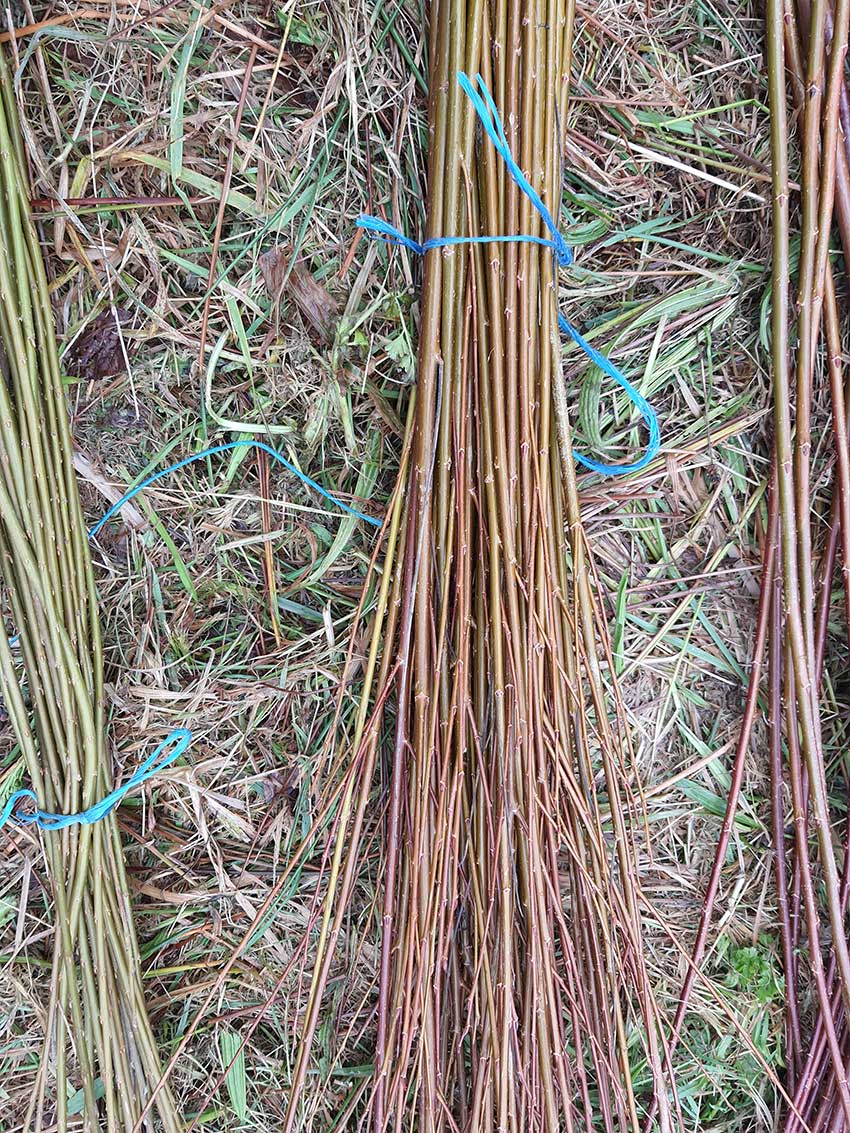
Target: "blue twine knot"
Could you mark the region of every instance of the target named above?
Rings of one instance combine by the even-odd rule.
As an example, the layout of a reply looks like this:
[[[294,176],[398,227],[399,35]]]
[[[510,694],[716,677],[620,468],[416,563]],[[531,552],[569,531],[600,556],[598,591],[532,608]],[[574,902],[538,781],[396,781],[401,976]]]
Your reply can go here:
[[[476,76],[478,90],[466,74],[462,72],[457,75],[459,84],[472,103],[482,127],[505,164],[508,174],[532,204],[550,233],[550,239],[525,234],[500,236],[488,235],[473,237],[453,236],[435,237],[419,243],[377,216],[360,215],[356,225],[394,246],[402,246],[421,256],[430,250],[448,246],[499,243],[526,243],[550,247],[559,266],[568,268],[574,261],[573,253],[560,232],[552,214],[513,158],[498,110],[481,76]],[[573,451],[574,459],[589,470],[609,476],[630,474],[641,470],[653,460],[660,448],[660,429],[655,412],[643,396],[611,361],[591,346],[571,323],[559,312],[558,321],[561,331],[569,336],[591,361],[620,386],[640,413],[648,429],[649,437],[644,453],[638,460],[627,464],[611,464],[599,462]]]
[[[69,815],[56,814],[40,810],[36,793],[27,787],[12,794],[0,812],[0,829],[12,818],[23,824],[34,824],[44,830],[58,830],[74,825],[92,825],[106,816],[117,806],[129,792],[149,779],[174,761],[186,750],[192,739],[192,734],[189,730],[180,728],[173,731],[137,769],[128,780],[86,811]],[[35,811],[27,812],[19,809],[19,803],[26,798],[36,805]]]

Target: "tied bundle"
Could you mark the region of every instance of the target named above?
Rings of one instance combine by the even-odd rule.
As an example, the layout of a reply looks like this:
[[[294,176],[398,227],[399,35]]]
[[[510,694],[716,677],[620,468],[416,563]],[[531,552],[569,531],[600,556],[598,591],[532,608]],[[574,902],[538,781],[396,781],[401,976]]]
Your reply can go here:
[[[92,568],[73,469],[70,435],[45,273],[30,214],[16,104],[5,61],[0,59],[0,328],[3,374],[0,383],[0,551],[2,574],[17,642],[0,633],[0,671],[3,698],[39,807],[65,816],[88,809],[109,795],[114,783],[105,744],[103,657]],[[94,823],[44,831],[43,849],[49,873],[49,902],[54,922],[52,969],[41,1069],[24,1127],[69,1129],[69,1094],[82,1093],[82,1125],[88,1131],[133,1129],[161,1074],[158,1054],[146,1014],[121,845],[114,813]],[[181,1127],[168,1089],[158,1094],[158,1128],[174,1133]],[[22,687],[18,648],[25,679]]]
[[[680,1127],[661,1020],[645,966],[637,857],[642,815],[627,730],[614,680],[602,601],[580,517],[558,318],[558,240],[503,155],[508,151],[551,217],[559,216],[561,132],[566,111],[573,8],[560,0],[520,0],[512,5],[444,0],[432,5],[429,188],[426,241],[400,240],[393,226],[369,224],[394,242],[424,253],[418,379],[410,416],[409,447],[384,533],[385,553],[358,722],[339,799],[313,971],[285,1130],[296,1129],[314,1034],[329,1007],[326,995],[337,943],[356,911],[355,885],[377,790],[381,791],[380,947],[374,1068],[361,1128],[441,1131],[638,1129],[652,1105],[662,1131]],[[466,76],[480,74],[477,100]]]

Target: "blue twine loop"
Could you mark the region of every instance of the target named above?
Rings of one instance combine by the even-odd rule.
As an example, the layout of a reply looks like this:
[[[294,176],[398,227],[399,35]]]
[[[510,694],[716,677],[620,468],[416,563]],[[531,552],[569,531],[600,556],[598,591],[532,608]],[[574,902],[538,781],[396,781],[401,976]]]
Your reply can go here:
[[[657,454],[661,445],[660,429],[656,413],[641,393],[637,390],[611,361],[589,344],[572,324],[559,311],[558,320],[560,329],[569,336],[592,361],[621,387],[638,410],[647,426],[649,434],[649,439],[643,456],[633,463],[612,465],[596,461],[573,450],[573,458],[587,469],[605,475],[624,475],[641,471]]]
[[[80,813],[68,815],[56,814],[40,810],[35,792],[27,788],[19,790],[11,795],[0,812],[0,829],[12,818],[23,824],[35,824],[41,829],[50,831],[63,829],[73,825],[92,825],[107,816],[124,798],[129,792],[149,779],[177,759],[188,747],[192,739],[191,731],[181,728],[173,731],[137,769],[128,780],[91,807]],[[19,805],[24,798],[36,804],[35,811],[26,812],[19,809]]]
[[[245,439],[227,443],[205,449],[154,473],[143,480],[127,492],[105,512],[103,516],[88,530],[89,539],[94,538],[111,518],[118,513],[123,506],[146,488],[174,472],[195,462],[220,453],[244,447],[256,448],[267,453],[302,482],[342,511],[377,528],[381,527],[383,521],[369,516],[346,504],[300,470],[273,448],[263,442]],[[9,646],[14,649],[19,641],[19,634],[9,638]]]
[[[300,470],[275,449],[263,442],[245,439],[214,446],[194,454],[152,474],[127,492],[116,503],[112,505],[89,531],[89,538],[95,537],[107,522],[128,502],[147,487],[161,479],[195,462],[220,453],[246,447],[258,449],[268,454],[302,482],[343,512],[378,528],[382,527],[382,521],[369,516],[346,504]]]
[[[31,789],[24,788],[12,794],[0,812],[0,829],[12,816],[21,823],[34,824],[45,830],[58,830],[74,824],[90,825],[105,817],[123,798],[128,792],[160,771],[185,751],[192,738],[191,732],[185,729],[177,729],[171,733],[125,784],[85,811],[74,815],[59,815],[39,810],[37,797]],[[150,485],[192,463],[220,453],[246,447],[258,449],[267,453],[305,484],[342,511],[380,529],[382,521],[364,514],[340,500],[304,473],[269,445],[256,440],[238,440],[205,449],[154,473],[137,484],[112,505],[88,532],[88,538],[94,538],[111,518],[128,502]],[[26,798],[36,804],[35,812],[27,813],[18,809],[18,804]],[[9,638],[9,644],[12,649],[18,644],[19,635]],[[173,750],[167,750],[173,744]]]
[[[477,90],[467,75],[461,72],[457,76],[459,84],[472,103],[484,131],[503,160],[508,174],[533,205],[552,237],[543,238],[530,235],[462,237],[434,237],[420,244],[377,216],[361,215],[356,225],[394,246],[402,246],[421,256],[430,250],[448,246],[499,243],[526,243],[551,247],[559,267],[569,267],[573,262],[573,254],[560,232],[550,211],[513,158],[498,110],[481,76],[476,76]],[[559,312],[558,321],[561,331],[569,336],[588,358],[621,387],[641,414],[649,433],[648,443],[642,456],[636,461],[626,464],[611,464],[600,462],[573,451],[574,458],[587,469],[607,476],[626,475],[640,471],[654,459],[660,449],[660,430],[656,413],[643,396],[611,361],[591,346],[571,323]]]
[[[496,105],[480,74],[475,77],[484,99],[478,93],[467,75],[462,72],[457,75],[459,85],[471,101],[481,123],[503,161],[510,176],[533,205],[551,234],[556,259],[560,266],[569,267],[573,261],[572,251],[565,242],[551,213],[513,158]]]

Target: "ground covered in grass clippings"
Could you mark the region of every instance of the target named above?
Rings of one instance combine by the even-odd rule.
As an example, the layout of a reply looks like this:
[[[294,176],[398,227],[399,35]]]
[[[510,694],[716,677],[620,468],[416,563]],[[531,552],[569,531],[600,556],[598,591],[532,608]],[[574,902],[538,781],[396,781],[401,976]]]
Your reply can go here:
[[[217,442],[262,438],[345,501],[379,518],[395,478],[415,360],[418,264],[355,230],[360,211],[377,212],[413,235],[421,232],[425,191],[425,6],[411,0],[254,4],[15,6],[15,54],[37,217],[50,274],[87,518],[94,521],[119,491],[151,471]],[[645,927],[659,997],[672,1006],[686,965],[664,930],[690,945],[722,812],[752,638],[765,486],[766,359],[762,316],[768,269],[768,154],[760,15],[753,7],[717,3],[628,5],[611,1],[578,7],[564,179],[565,225],[577,259],[560,292],[562,305],[659,408],[664,452],[639,478],[581,481],[586,522],[606,591],[616,658],[650,806],[651,847],[642,881],[666,922]],[[103,612],[112,748],[129,768],[174,726],[195,733],[186,764],[163,773],[153,791],[121,809],[150,1009],[165,1058],[192,1024],[199,1004],[310,824],[330,766],[334,701],[343,686],[342,729],[356,702],[362,648],[348,657],[349,632],[374,544],[374,529],[346,519],[264,456],[247,448],[186,467],[136,499],[137,513],[99,535],[94,552]],[[708,986],[698,985],[677,1058],[682,1108],[692,1130],[770,1129],[775,1089],[740,1034],[749,1035],[774,1071],[781,1071],[781,991],[773,930],[764,744],[755,743],[723,883]],[[173,1078],[185,1110],[213,1130],[276,1129],[283,1113],[305,986],[299,978],[315,912],[322,839],[312,859],[291,878],[199,1026]],[[53,930],[37,840],[28,829],[12,835],[0,868],[0,1127],[14,1130],[34,1085]],[[371,1056],[380,842],[374,839],[359,883],[361,917],[349,924],[333,989],[335,1014],[317,1036],[311,1127],[326,1132],[357,1095]],[[574,351],[565,355],[579,446],[614,459],[629,408]],[[7,736],[0,773],[2,797],[21,782],[22,765]],[[226,1082],[221,1070],[256,1023]]]

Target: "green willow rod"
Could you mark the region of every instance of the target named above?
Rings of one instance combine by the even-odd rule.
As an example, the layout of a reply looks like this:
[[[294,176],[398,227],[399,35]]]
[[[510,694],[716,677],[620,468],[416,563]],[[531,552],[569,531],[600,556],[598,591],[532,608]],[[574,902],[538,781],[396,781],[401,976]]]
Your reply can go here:
[[[94,578],[73,466],[71,438],[45,271],[36,234],[30,220],[26,168],[15,97],[4,56],[0,64],[0,336],[4,364],[0,390],[0,561],[12,617],[18,634],[28,700],[22,695],[20,662],[14,659],[5,633],[0,635],[0,686],[29,779],[41,805],[51,812],[72,813],[86,809],[112,790],[112,768],[106,745],[103,658]],[[87,1133],[119,1133],[132,1127],[160,1076],[159,1057],[145,1008],[122,849],[114,815],[93,826],[50,833],[43,841],[54,925],[53,964],[40,1066],[23,1125],[24,1130],[53,1125],[62,1133],[81,1124]],[[164,1090],[158,1100],[158,1129],[174,1133],[181,1127],[171,1092]],[[83,1108],[79,1118],[68,1113],[68,1097],[79,1089]]]

